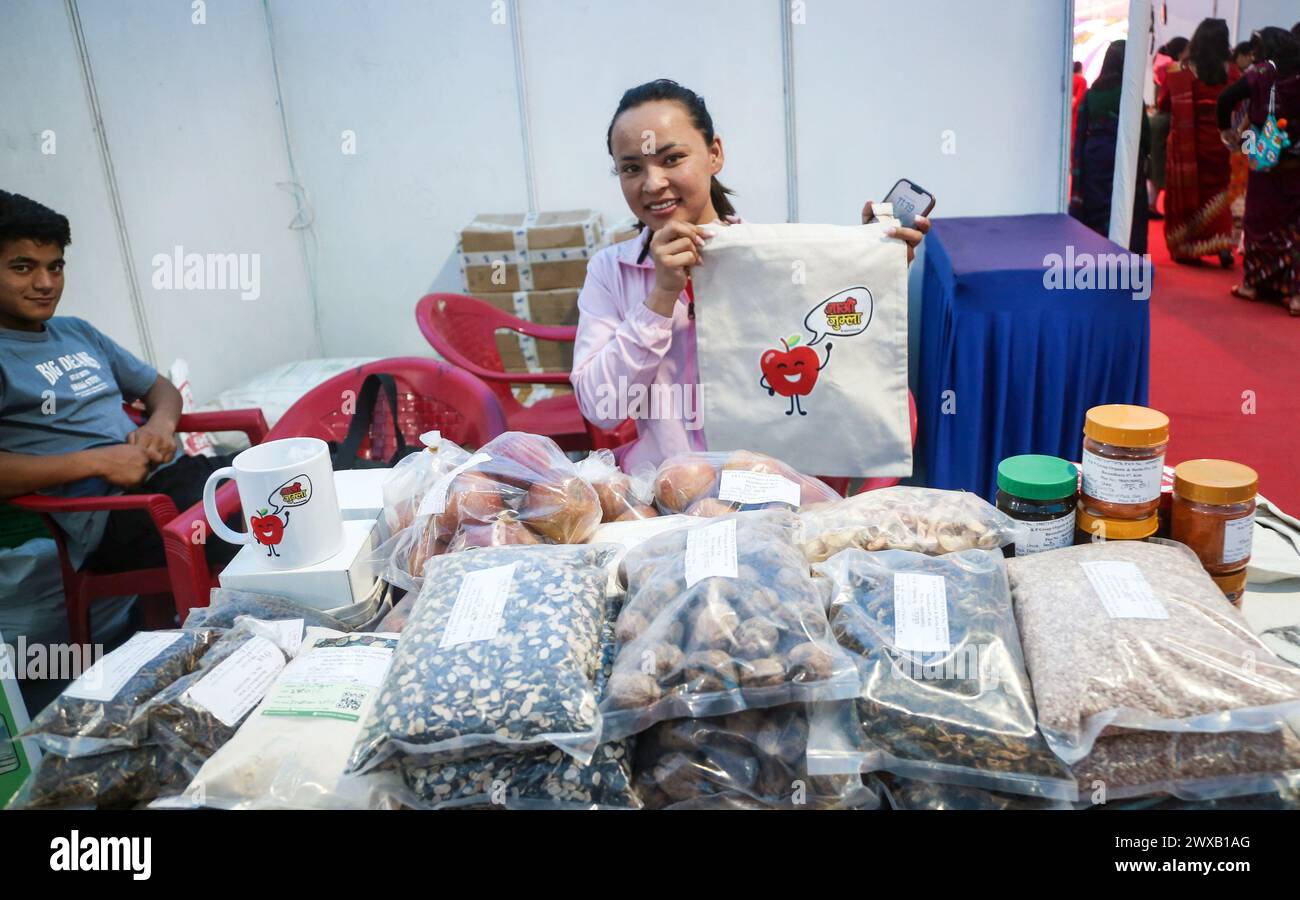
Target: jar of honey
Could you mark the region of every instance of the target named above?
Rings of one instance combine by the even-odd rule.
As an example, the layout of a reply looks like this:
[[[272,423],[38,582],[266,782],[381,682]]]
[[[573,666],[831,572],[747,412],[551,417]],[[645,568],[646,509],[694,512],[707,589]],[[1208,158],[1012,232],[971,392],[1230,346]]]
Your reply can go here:
[[[1171,536],[1175,540],[1185,544],[1196,553],[1208,573],[1214,576],[1222,576],[1244,570],[1251,556],[1258,476],[1251,467],[1226,460],[1201,459],[1184,462],[1175,468]]]
[[[1118,519],[1093,515],[1084,508],[1084,500],[1080,499],[1077,511],[1075,545],[1097,541],[1142,541],[1154,536],[1159,526],[1158,515],[1154,514],[1144,519]]]
[[[1081,506],[1090,516],[1118,520],[1143,521],[1157,515],[1160,499],[1164,459],[1168,441],[1169,421],[1167,416],[1153,409],[1130,405],[1114,404],[1094,407],[1086,413],[1083,445]]]

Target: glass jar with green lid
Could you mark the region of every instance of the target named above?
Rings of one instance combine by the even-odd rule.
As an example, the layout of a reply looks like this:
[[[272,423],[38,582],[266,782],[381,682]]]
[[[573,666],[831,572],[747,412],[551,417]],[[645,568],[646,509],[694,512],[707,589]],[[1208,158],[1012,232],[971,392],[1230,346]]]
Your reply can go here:
[[[1070,546],[1074,542],[1078,472],[1073,464],[1057,457],[1042,455],[1020,455],[1005,459],[998,465],[996,507],[1021,524],[1013,552],[1019,556]]]

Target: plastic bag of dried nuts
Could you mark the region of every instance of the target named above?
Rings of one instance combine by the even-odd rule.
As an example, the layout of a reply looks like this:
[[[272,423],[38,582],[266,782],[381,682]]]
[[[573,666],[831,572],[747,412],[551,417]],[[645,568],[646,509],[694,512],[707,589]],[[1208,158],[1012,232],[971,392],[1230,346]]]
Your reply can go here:
[[[513,809],[641,809],[643,804],[633,784],[631,751],[633,739],[600,744],[591,762],[584,765],[553,746],[531,751],[497,753],[444,765],[429,766],[402,764],[402,775],[406,790],[396,798],[406,806],[423,809],[478,807]],[[613,624],[619,607],[617,599],[609,602],[601,635],[601,667],[595,685],[600,693],[612,670],[615,648]]]
[[[206,628],[230,629],[234,627],[237,619],[244,616],[263,621],[301,620],[306,627],[322,627],[344,632],[354,630],[333,616],[314,608],[305,606],[291,599],[275,595],[223,588],[212,588],[208,606],[191,608],[182,627],[187,630]]]
[[[1270,732],[1189,732],[1121,731],[1099,737],[1087,757],[1071,766],[1078,780],[1080,800],[1098,804],[1164,793],[1186,801],[1206,801],[1276,792],[1300,785],[1300,740],[1289,725]]]
[[[878,784],[891,808],[897,810],[1073,810],[1076,805],[1064,800],[1033,797],[1017,794],[991,791],[965,785],[935,782],[901,777],[882,771],[870,777]]]
[[[121,749],[89,756],[66,758],[53,754],[44,755],[25,784],[5,808],[11,809],[129,809],[183,789],[189,782],[191,776],[176,755],[166,748],[154,744],[136,748]]]
[[[859,775],[810,776],[805,758],[808,735],[807,712],[803,703],[767,709],[750,710],[714,718],[673,720],[660,723],[637,737],[636,786],[648,808],[743,808],[816,809],[878,808],[879,796],[867,788]]]
[[[1288,717],[1300,711],[1300,670],[1281,659],[1253,634],[1241,613],[1227,601],[1190,551],[1181,546],[1110,540],[1008,560],[1008,570],[1027,667],[1034,686],[1040,729],[1058,756],[1072,764],[1088,754],[1098,736],[1121,729],[1178,732],[1277,731]]]
[[[401,588],[418,591],[426,563],[435,556],[474,548],[554,543],[573,544],[585,542],[601,520],[601,506],[596,490],[579,476],[576,469],[555,443],[545,436],[507,431],[440,476],[422,497],[412,526],[389,539],[375,553],[385,561],[385,580]]]
[[[262,699],[300,647],[304,633],[304,619],[269,622],[240,616],[233,628],[226,632],[200,661],[196,670],[172,683],[144,705],[133,718],[133,725],[143,725],[150,742],[167,748],[191,775],[196,775],[203,763],[232,738],[242,723]]]
[[[997,549],[1014,542],[1018,527],[1016,522],[978,496],[968,492],[897,486],[870,491],[804,511],[800,515],[802,526],[799,541],[808,560],[813,563],[824,561],[843,549],[882,550],[905,550],[934,555],[973,549]]]
[[[40,713],[20,736],[34,738],[44,751],[71,758],[142,746],[146,741],[146,728],[134,715],[144,704],[177,679],[194,671],[202,657],[223,632],[214,629],[141,632],[91,666],[56,699]]]
[[[434,431],[421,436],[425,448],[420,452],[411,454],[398,461],[384,479],[381,488],[384,505],[384,519],[390,536],[414,524],[421,501],[441,476],[469,458],[470,453]]]
[[[605,523],[634,521],[657,517],[660,513],[653,505],[654,467],[646,462],[631,474],[622,472],[617,466],[613,453],[608,449],[595,450],[576,464],[577,473],[594,488],[599,499],[602,513],[601,521]]]
[[[803,474],[776,458],[745,450],[680,454],[669,458],[660,465],[654,477],[654,498],[659,509],[664,515],[679,513],[704,517],[715,517],[735,512],[775,508],[791,510],[841,499],[839,494],[819,479]]]
[[[1037,730],[1037,718],[1012,607],[1004,559],[997,552],[971,550],[934,557],[906,551],[864,551],[851,548],[812,568],[833,585],[829,622],[836,640],[855,658],[862,685],[854,706],[862,732],[861,745],[844,744],[839,718],[815,719],[808,755],[816,772],[886,771],[903,776],[1071,801],[1077,798],[1074,778]]]
[[[625,559],[629,585],[628,598],[615,627],[620,649],[601,705],[607,739],[637,733],[660,721],[678,718],[699,718],[791,703],[839,699],[857,695],[857,674],[851,659],[832,639],[826,617],[827,592],[811,578],[804,560],[791,541],[797,519],[792,512],[764,511],[734,515],[655,537],[630,551]]]
[[[595,682],[600,663],[600,633],[606,614],[607,560],[613,551],[599,545],[499,547],[437,557],[427,565],[422,592],[414,606],[392,664],[350,757],[350,772],[364,772],[391,760],[430,765],[503,750],[533,750],[557,745],[585,763],[598,745],[601,724]]]

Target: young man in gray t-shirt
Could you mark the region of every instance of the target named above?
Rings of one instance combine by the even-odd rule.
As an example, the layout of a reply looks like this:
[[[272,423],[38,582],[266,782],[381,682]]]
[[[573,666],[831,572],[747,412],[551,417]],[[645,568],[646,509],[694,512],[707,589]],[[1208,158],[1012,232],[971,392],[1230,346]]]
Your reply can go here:
[[[0,500],[33,492],[70,497],[131,493],[161,493],[172,497],[180,511],[198,501],[208,473],[228,462],[223,458],[177,456],[175,432],[183,404],[178,390],[155,370],[81,318],[54,316],[64,288],[64,248],[71,242],[68,219],[25,197],[0,191]],[[67,538],[73,566],[105,572],[166,565],[161,537],[143,509],[106,513],[73,513],[56,516]],[[138,427],[123,410],[123,402],[142,400],[148,420]],[[228,561],[232,545],[213,540],[205,545],[212,562]]]

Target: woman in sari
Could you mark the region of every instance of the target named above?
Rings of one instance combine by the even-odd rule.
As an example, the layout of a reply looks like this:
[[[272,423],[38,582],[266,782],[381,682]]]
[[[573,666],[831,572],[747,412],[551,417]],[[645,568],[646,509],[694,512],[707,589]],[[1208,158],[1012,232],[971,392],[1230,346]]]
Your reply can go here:
[[[1230,61],[1231,50],[1227,23],[1221,19],[1204,19],[1196,29],[1190,43],[1190,55],[1185,63],[1171,66],[1166,75],[1166,89],[1160,97],[1160,109],[1171,114],[1166,166],[1165,239],[1174,261],[1199,265],[1200,257],[1217,255],[1224,268],[1233,266],[1233,227],[1229,188],[1231,171],[1228,151],[1220,139],[1216,116],[1217,98],[1239,74]]]
[[[1097,79],[1084,96],[1079,108],[1072,157],[1071,205],[1070,214],[1098,233],[1109,235],[1111,207],[1125,48],[1125,40],[1110,43]],[[1141,254],[1147,250],[1148,207],[1145,195],[1146,163],[1150,140],[1147,116],[1143,109],[1132,222],[1128,250]]]
[[[1292,316],[1300,316],[1300,43],[1284,29],[1267,27],[1253,36],[1257,63],[1219,96],[1217,113],[1224,143],[1240,151],[1240,136],[1230,128],[1233,108],[1243,99],[1249,99],[1248,117],[1251,128],[1261,129],[1270,114],[1270,96],[1273,100],[1273,116],[1284,125],[1292,143],[1273,168],[1249,172],[1244,223],[1245,239],[1244,284],[1232,288],[1233,295],[1243,298],[1276,301],[1287,307]]]

